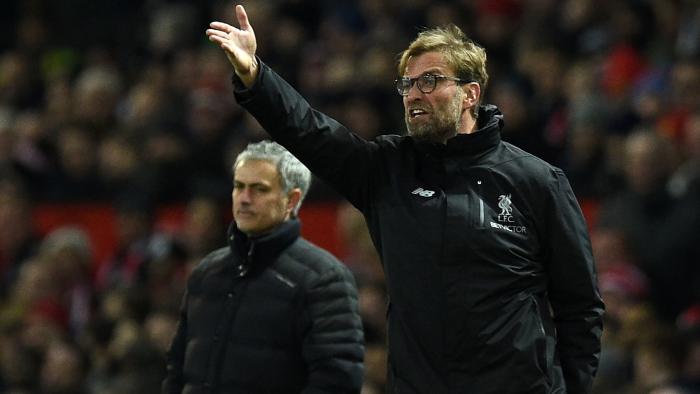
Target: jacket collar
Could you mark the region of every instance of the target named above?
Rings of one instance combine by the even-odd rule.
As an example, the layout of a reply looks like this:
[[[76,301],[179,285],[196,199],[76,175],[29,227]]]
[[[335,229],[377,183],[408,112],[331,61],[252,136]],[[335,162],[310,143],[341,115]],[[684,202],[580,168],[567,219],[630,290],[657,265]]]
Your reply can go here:
[[[262,269],[275,261],[281,253],[297,239],[300,235],[300,222],[296,219],[291,219],[282,223],[278,226],[270,233],[255,237],[251,237],[240,231],[233,221],[229,227],[228,236],[230,249],[237,258],[236,260],[238,275],[243,277],[252,269]]]
[[[487,151],[499,144],[501,140],[500,132],[504,125],[502,112],[495,106],[489,104],[480,106],[477,124],[477,131],[469,134],[459,134],[447,140],[446,144],[421,142],[417,143],[418,149],[425,152],[440,155],[465,155],[474,156]]]

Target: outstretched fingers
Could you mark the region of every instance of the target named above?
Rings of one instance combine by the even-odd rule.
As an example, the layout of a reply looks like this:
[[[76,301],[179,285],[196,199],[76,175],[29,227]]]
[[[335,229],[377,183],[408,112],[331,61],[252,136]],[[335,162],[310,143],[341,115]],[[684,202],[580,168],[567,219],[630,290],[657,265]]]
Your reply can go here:
[[[211,40],[216,37],[216,38],[227,39],[229,35],[225,32],[220,30],[212,29],[208,29],[207,28],[206,33],[210,40]]]
[[[245,10],[242,6],[238,5],[235,10],[237,21],[241,28],[239,28],[227,23],[217,21],[211,22],[206,32],[208,39],[223,49],[228,59],[233,66],[236,74],[240,76],[244,84],[249,87],[253,85],[257,72],[257,62],[255,61],[256,43],[255,35]]]
[[[228,40],[225,38],[210,35],[208,37],[210,41],[217,44],[223,49],[225,49],[225,45],[229,44],[228,43]]]
[[[222,22],[215,21],[210,23],[211,30],[216,30],[221,31],[227,34],[237,30],[237,29],[229,24]]]

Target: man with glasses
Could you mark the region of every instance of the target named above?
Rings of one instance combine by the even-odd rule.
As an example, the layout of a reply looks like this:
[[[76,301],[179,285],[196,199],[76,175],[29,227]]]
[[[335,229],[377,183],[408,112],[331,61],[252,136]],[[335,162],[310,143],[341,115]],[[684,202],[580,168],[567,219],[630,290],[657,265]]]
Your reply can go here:
[[[364,214],[385,271],[390,302],[388,309],[389,389],[390,393],[589,393],[598,364],[604,307],[599,294],[586,224],[563,171],[499,139],[504,117],[494,105],[480,105],[488,81],[485,52],[453,25],[423,31],[400,56],[396,87],[403,100],[408,136],[382,136],[366,142],[333,119],[317,111],[256,56],[256,39],[244,8],[235,7],[240,28],[214,21],[207,31],[208,38],[223,49],[234,68],[234,93],[239,103],[249,111],[271,135],[338,191]]]

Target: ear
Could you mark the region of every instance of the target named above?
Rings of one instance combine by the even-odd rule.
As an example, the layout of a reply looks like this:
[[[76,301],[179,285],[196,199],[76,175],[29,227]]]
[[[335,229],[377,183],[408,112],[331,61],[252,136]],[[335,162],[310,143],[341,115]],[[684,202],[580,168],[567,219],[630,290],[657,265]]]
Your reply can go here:
[[[466,108],[471,108],[479,103],[481,94],[481,88],[479,84],[475,82],[471,82],[464,85],[464,90],[465,94],[463,99],[463,103]]]
[[[294,210],[297,206],[300,201],[302,196],[302,192],[299,188],[295,188],[290,191],[287,196],[288,199],[286,207],[287,217],[291,217]]]

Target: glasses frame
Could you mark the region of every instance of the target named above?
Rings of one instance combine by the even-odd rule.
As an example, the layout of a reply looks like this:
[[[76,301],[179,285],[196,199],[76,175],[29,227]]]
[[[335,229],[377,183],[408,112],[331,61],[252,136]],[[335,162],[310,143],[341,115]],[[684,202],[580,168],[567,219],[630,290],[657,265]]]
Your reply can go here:
[[[471,83],[476,81],[442,75],[426,73],[414,78],[403,77],[395,79],[395,86],[399,95],[402,96],[407,96],[414,84],[417,86],[418,90],[424,94],[429,94],[435,90],[440,80],[448,80],[457,82],[461,84]],[[434,83],[426,82],[427,78],[434,78]],[[409,81],[408,88],[404,89],[406,80]],[[430,88],[425,88],[425,83],[427,83]]]

